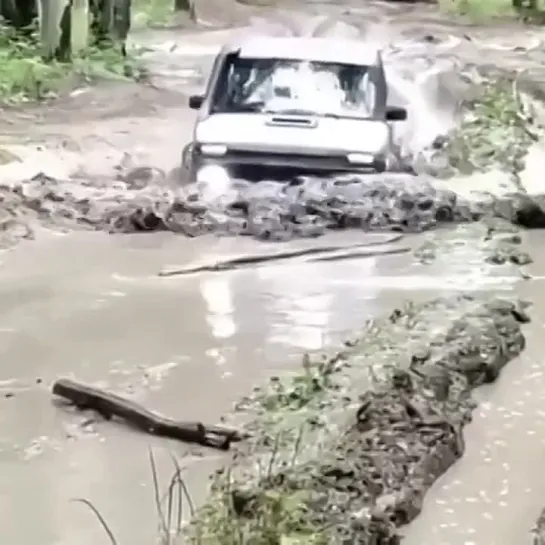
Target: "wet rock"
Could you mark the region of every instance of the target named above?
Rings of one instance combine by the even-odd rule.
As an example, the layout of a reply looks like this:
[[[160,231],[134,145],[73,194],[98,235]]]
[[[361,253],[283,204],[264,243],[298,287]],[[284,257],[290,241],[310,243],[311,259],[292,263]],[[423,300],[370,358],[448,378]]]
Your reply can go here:
[[[540,229],[545,228],[545,195],[531,196],[525,193],[520,192],[509,194],[497,200],[495,204],[495,211],[497,216],[504,218],[513,223],[529,229]]]
[[[166,175],[164,171],[153,167],[144,166],[132,169],[128,173],[120,175],[119,179],[126,183],[129,189],[137,189],[135,190],[143,189],[151,184],[163,183],[166,179]]]
[[[476,405],[470,394],[475,387],[495,380],[504,366],[524,349],[526,342],[520,326],[527,320],[526,303],[518,300],[485,297],[455,296],[407,306],[369,326],[358,343],[353,343],[343,351],[348,366],[341,373],[323,370],[319,376],[313,375],[309,362],[305,364],[305,377],[314,376],[316,388],[325,379],[329,387],[320,389],[316,402],[307,401],[298,412],[288,408],[289,416],[281,412],[282,401],[298,391],[296,385],[291,393],[277,379],[267,401],[275,400],[275,415],[265,415],[253,444],[228,470],[229,482],[217,481],[210,503],[195,520],[200,532],[210,530],[210,524],[217,524],[222,504],[243,506],[233,526],[239,534],[261,542],[259,532],[291,531],[296,535],[309,535],[319,529],[321,541],[329,543],[368,545],[399,544],[401,539],[397,530],[420,514],[426,490],[464,453],[463,429]],[[257,514],[276,517],[270,527],[257,524]],[[280,441],[306,422],[307,427],[304,435],[299,431],[292,440]],[[313,427],[313,415],[319,413],[331,421]],[[359,398],[358,406],[346,405],[346,397]],[[272,444],[275,449],[271,457],[267,450]]]

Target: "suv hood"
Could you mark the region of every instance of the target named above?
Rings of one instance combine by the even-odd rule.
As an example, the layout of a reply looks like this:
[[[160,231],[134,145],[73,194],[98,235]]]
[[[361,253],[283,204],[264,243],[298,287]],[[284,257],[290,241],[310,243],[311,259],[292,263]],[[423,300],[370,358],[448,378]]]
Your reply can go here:
[[[248,150],[299,152],[313,153],[342,152],[358,152],[377,153],[384,149],[388,143],[388,127],[386,122],[363,119],[339,118],[330,118],[315,116],[305,116],[289,114],[228,113],[226,114],[215,114],[197,123],[195,131],[195,140],[200,143],[216,143]]]

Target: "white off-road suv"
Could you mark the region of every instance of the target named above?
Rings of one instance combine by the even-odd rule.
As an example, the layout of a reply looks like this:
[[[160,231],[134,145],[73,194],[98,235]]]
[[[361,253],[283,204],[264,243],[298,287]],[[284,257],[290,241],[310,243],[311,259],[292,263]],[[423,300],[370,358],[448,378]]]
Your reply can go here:
[[[205,94],[189,97],[189,107],[198,111],[191,142],[184,148],[182,161],[186,179],[193,181],[212,170],[232,177],[253,180],[290,178],[299,174],[329,175],[341,172],[383,172],[399,164],[399,151],[394,143],[392,122],[405,121],[408,113],[404,108],[387,106],[388,90],[380,51],[362,42],[322,38],[282,37],[249,37],[222,48],[215,60]]]

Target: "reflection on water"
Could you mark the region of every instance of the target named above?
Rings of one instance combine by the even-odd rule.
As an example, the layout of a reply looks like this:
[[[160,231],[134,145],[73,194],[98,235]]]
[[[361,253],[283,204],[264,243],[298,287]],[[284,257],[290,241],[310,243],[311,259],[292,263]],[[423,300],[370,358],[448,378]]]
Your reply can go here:
[[[352,268],[354,264],[347,264],[340,268],[337,263],[322,266],[309,269],[308,265],[295,265],[287,267],[271,267],[259,269],[256,272],[270,301],[270,308],[275,318],[271,325],[270,338],[271,342],[284,344],[306,350],[318,350],[330,343],[329,335],[344,313],[359,312],[353,307],[354,287],[354,278],[363,278],[372,277],[378,265],[378,259],[371,258],[357,262],[357,277],[350,274],[344,278],[353,278],[349,289],[337,285],[331,290],[333,279],[337,276],[344,276],[348,267]],[[378,295],[380,289],[363,285],[358,288],[359,296],[371,300]],[[350,290],[351,294],[346,293]]]
[[[93,516],[81,505],[69,503],[72,497],[86,497],[94,503],[113,526],[120,544],[149,545],[157,530],[147,447],[154,444],[161,481],[166,483],[172,470],[170,451],[188,464],[187,483],[197,503],[205,495],[207,476],[222,460],[218,453],[196,458],[192,449],[178,443],[152,438],[130,430],[122,423],[97,421],[83,427],[90,415],[56,408],[48,391],[52,380],[66,375],[120,392],[173,418],[214,423],[257,384],[299,364],[301,353],[338,342],[370,318],[402,303],[405,298],[418,299],[467,288],[469,282],[446,282],[444,264],[414,268],[410,254],[376,258],[308,263],[296,262],[168,279],[156,277],[157,272],[172,263],[188,264],[207,256],[212,260],[229,254],[270,252],[270,244],[221,238],[182,239],[172,236],[148,238],[79,234],[25,246],[7,255],[0,269],[0,300],[1,356],[0,386],[9,388],[11,379],[18,384],[15,397],[0,400],[0,506],[5,514],[0,535],[10,545],[50,544],[94,545],[105,536]],[[386,240],[381,235],[335,233],[319,239],[284,244],[291,249],[320,245]],[[402,245],[420,244],[419,237],[403,240]],[[408,282],[413,274],[420,282]]]
[[[372,274],[407,274],[407,256],[244,269],[164,280],[155,274],[167,265],[233,253],[271,251],[267,243],[215,238],[192,240],[169,236],[149,238],[77,234],[25,246],[7,255],[0,269],[0,355],[3,363],[0,374],[3,391],[16,381],[15,398],[0,399],[0,505],[4,517],[0,535],[10,545],[50,544],[94,545],[105,538],[94,516],[83,505],[70,503],[71,498],[84,497],[92,501],[111,524],[120,543],[149,545],[157,531],[147,447],[154,444],[161,481],[166,483],[171,473],[170,450],[191,467],[186,479],[196,502],[204,496],[208,474],[222,459],[217,453],[201,458],[188,455],[193,451],[178,443],[158,440],[130,430],[121,423],[97,421],[81,426],[91,416],[55,407],[48,390],[52,381],[65,375],[113,389],[171,417],[214,423],[241,397],[269,376],[299,363],[301,351],[319,348],[347,330],[359,327],[368,317],[399,301],[405,292],[364,282]],[[380,236],[357,233],[289,244],[288,248],[379,240]]]
[[[235,310],[231,283],[232,277],[228,275],[222,276],[218,275],[209,277],[201,280],[199,288],[206,306],[206,321],[213,336],[219,339],[227,339],[235,335],[237,329],[234,314]]]

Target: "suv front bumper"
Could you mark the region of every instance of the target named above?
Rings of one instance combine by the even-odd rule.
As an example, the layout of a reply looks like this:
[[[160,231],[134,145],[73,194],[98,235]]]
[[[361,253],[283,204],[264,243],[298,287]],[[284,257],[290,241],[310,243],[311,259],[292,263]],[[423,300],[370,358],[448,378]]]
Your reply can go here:
[[[193,154],[191,165],[192,177],[196,179],[200,170],[210,166],[222,167],[231,177],[251,180],[274,179],[279,179],[283,180],[306,174],[312,175],[325,176],[337,173],[369,173],[384,172],[388,165],[387,159],[382,155],[378,155],[366,162],[359,162],[349,161],[347,155],[312,155],[243,151],[230,150],[226,155],[220,157],[203,155],[196,151]]]

